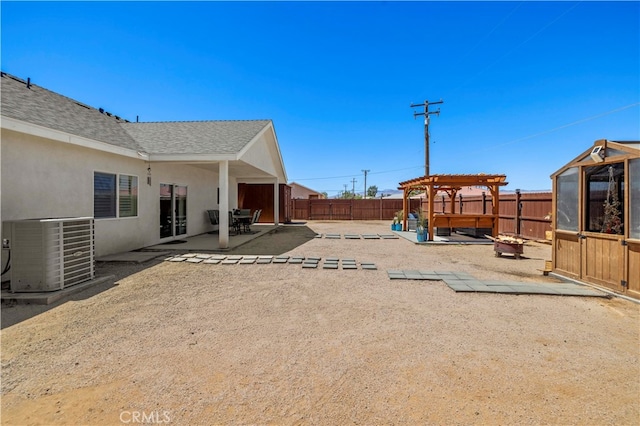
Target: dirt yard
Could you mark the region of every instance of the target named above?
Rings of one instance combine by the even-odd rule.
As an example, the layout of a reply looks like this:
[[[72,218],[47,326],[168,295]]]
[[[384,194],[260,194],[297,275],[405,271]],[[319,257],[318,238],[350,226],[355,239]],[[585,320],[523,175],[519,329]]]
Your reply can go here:
[[[100,265],[100,274],[117,274],[117,283],[86,291],[52,307],[2,306],[2,425],[57,424],[74,425],[169,424],[182,425],[295,424],[343,425],[348,424],[525,424],[634,425],[640,424],[640,305],[620,299],[520,295],[456,293],[442,282],[389,280],[387,269],[419,269],[468,272],[479,278],[554,282],[539,271],[552,253],[549,245],[532,243],[525,246],[523,259],[495,258],[492,245],[415,245],[405,240],[347,240],[313,239],[315,233],[391,233],[387,222],[312,222],[283,228],[235,250],[233,254],[279,254],[347,258],[376,263],[376,271],[304,269],[297,265],[216,265],[157,262],[140,265]]]

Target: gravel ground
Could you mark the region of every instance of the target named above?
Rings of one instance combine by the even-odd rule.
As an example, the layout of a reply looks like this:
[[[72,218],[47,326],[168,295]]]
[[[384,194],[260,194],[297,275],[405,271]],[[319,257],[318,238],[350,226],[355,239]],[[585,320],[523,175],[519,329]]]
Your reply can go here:
[[[89,291],[51,307],[3,306],[2,355],[2,424],[108,424],[167,423],[179,425],[250,424],[589,424],[634,425],[640,423],[640,335],[640,305],[619,299],[456,293],[441,282],[388,280],[386,269],[417,269],[465,271],[479,278],[555,282],[539,272],[552,254],[549,244],[527,243],[523,259],[495,258],[492,246],[467,245],[419,246],[404,240],[344,240],[313,239],[315,233],[390,233],[387,222],[309,222],[305,225],[285,227],[233,251],[240,254],[279,254],[347,258],[377,263],[378,271],[303,269],[298,265],[214,265],[155,262],[143,265],[101,265],[99,271],[117,275],[117,283]]]

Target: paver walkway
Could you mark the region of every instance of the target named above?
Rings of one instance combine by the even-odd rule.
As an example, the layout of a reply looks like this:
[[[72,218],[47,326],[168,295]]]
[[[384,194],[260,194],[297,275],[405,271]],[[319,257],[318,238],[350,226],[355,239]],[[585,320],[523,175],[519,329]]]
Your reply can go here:
[[[354,270],[360,268],[364,270],[376,270],[377,266],[372,262],[358,262],[354,259],[341,259],[333,257],[326,257],[323,262],[321,257],[312,257],[280,255],[279,256],[267,255],[254,256],[246,255],[234,255],[204,254],[188,253],[174,256],[164,259],[167,261],[174,262],[198,263],[215,265],[219,264],[223,265],[266,264],[293,264],[300,265],[306,269],[316,269],[321,265],[322,269],[333,270],[338,270],[341,266],[343,270]]]
[[[467,273],[463,272],[439,271],[411,270],[388,270],[387,272],[390,279],[427,280],[443,281],[452,289],[457,292],[499,293],[518,294],[537,294],[571,296],[610,297],[609,295],[586,286],[567,282],[559,283],[531,282],[502,281],[494,280],[479,280]]]
[[[506,281],[490,280],[479,280],[466,272],[413,270],[387,270],[388,277],[392,280],[421,280],[442,281],[454,291],[459,292],[556,295],[569,296],[611,297],[604,293],[583,285],[568,282],[558,283]],[[358,262],[354,259],[340,259],[336,257],[328,257],[323,260],[321,257],[308,257],[293,255],[259,255],[231,255],[186,253],[170,257],[164,260],[171,262],[179,262],[218,265],[280,264],[288,264],[301,265],[303,269],[344,270],[376,270],[377,266],[372,262]]]
[[[391,239],[399,239],[398,235],[392,234],[344,234],[344,240],[345,239],[356,239],[358,240],[363,239],[368,240]],[[326,233],[328,234],[317,234],[314,238],[337,239],[341,239],[343,236],[342,234]]]

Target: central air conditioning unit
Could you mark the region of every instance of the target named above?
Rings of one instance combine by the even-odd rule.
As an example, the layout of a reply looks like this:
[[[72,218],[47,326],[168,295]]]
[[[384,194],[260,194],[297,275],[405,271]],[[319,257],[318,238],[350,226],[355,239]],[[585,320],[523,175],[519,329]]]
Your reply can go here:
[[[81,217],[77,218],[33,219],[9,222],[11,253],[11,278],[10,291],[15,292],[42,292],[58,290],[93,279],[95,274],[94,261],[94,220],[90,217]]]

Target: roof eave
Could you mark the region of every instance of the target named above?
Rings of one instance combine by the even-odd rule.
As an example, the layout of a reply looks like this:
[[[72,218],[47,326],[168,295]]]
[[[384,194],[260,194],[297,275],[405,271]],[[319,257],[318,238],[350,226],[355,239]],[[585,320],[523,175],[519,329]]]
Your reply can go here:
[[[139,151],[114,145],[104,142],[98,141],[91,139],[27,122],[9,117],[1,116],[1,125],[2,129],[11,130],[20,133],[43,138],[96,150],[133,158],[140,158],[145,155]]]

